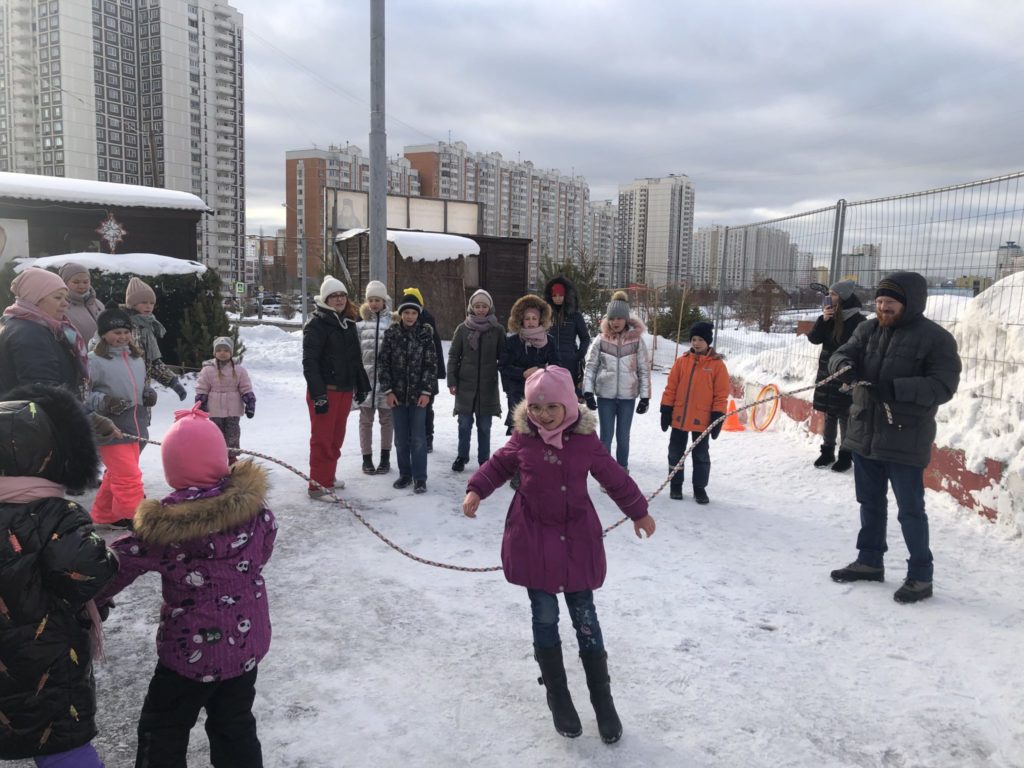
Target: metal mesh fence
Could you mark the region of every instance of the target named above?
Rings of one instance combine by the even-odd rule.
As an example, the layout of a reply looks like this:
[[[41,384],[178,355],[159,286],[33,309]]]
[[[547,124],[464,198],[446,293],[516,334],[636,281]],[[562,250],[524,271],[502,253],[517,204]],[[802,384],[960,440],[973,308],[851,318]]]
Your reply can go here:
[[[835,206],[742,226],[712,228],[695,232],[695,283],[718,287],[715,322],[721,333],[715,344],[729,355],[741,353],[761,379],[783,384],[813,375],[819,348],[796,336],[818,316],[822,295],[808,287],[813,283],[828,284],[841,279],[853,280],[870,317],[875,286],[884,275],[901,269],[924,274],[929,284],[928,316],[957,335],[964,367],[962,386],[978,397],[1001,398],[1008,374],[1024,363],[1019,351],[1024,334],[1024,252],[1019,244],[1024,226],[1024,172],[942,188],[856,202],[838,201]],[[707,253],[706,268],[699,262],[700,253]]]

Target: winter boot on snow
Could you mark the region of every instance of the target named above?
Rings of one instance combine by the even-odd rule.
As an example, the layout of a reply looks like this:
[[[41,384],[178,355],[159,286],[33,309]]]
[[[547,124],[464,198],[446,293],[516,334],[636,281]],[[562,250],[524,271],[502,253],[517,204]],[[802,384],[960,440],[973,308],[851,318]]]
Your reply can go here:
[[[376,474],[388,474],[391,468],[390,461],[390,449],[382,449],[380,455],[380,462],[376,470]]]
[[[827,446],[823,445],[820,449],[820,455],[814,462],[813,466],[816,468],[825,468],[832,464],[836,460],[834,446]]]
[[[376,474],[376,469],[372,460],[372,454],[363,454],[362,472],[369,475]]]
[[[848,471],[852,465],[852,455],[850,451],[843,450],[839,450],[836,462],[832,465],[831,470],[840,473]]]
[[[538,679],[538,683],[545,686],[547,703],[552,714],[554,725],[559,734],[569,738],[578,737],[582,732],[582,726],[568,688],[561,647],[549,648],[539,648],[535,646],[535,657],[540,667],[541,675]]]
[[[704,505],[709,504],[710,501],[705,488],[694,486],[693,491],[694,499],[697,504]]]
[[[469,460],[468,457],[457,456],[455,460],[452,465],[452,471],[459,472],[464,471],[465,467]]]
[[[682,488],[683,484],[683,478],[681,472],[673,476],[670,482],[670,498],[674,500],[683,500],[684,497]]]
[[[854,561],[845,567],[838,569],[832,571],[830,575],[833,580],[840,583],[847,583],[857,581],[871,581],[884,582],[884,567],[877,567]]]
[[[591,700],[596,716],[599,732],[604,743],[609,744],[617,742],[622,734],[622,725],[615,709],[610,689],[610,680],[607,663],[607,652],[601,651],[580,652],[580,656],[585,672]]]

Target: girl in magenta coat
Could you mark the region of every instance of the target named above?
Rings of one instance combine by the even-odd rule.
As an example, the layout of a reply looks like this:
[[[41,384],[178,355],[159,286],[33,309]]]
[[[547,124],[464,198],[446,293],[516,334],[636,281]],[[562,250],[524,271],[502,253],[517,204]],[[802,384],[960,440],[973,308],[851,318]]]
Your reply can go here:
[[[654,534],[655,522],[647,512],[647,500],[625,470],[612,458],[595,433],[594,415],[579,409],[571,374],[564,368],[554,366],[526,373],[525,398],[514,411],[512,437],[470,478],[463,507],[467,517],[475,517],[480,502],[518,472],[522,478],[508,511],[502,547],[502,562],[507,581],[526,587],[531,603],[535,652],[556,730],[566,737],[578,737],[583,730],[568,689],[558,630],[558,593],[563,593],[576,634],[601,737],[607,744],[619,740],[622,728],[611,697],[603,639],[593,602],[593,590],[602,586],[606,572],[601,523],[587,491],[588,476],[592,474],[622,511],[632,519],[637,536]]]

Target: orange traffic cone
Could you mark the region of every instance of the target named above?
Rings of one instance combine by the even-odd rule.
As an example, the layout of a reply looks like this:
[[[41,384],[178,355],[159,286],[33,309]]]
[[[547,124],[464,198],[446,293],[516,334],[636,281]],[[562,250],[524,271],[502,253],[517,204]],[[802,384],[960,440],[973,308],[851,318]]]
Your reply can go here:
[[[735,402],[731,396],[728,400],[727,417],[722,428],[725,431],[736,432],[745,431],[745,427],[740,422],[736,408]]]

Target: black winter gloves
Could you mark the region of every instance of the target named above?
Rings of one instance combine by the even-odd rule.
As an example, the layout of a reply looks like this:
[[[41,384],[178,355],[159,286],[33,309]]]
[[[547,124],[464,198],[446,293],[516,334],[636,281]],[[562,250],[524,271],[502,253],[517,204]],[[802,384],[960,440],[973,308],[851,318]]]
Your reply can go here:
[[[150,408],[156,405],[157,401],[157,394],[155,390],[148,386],[145,386],[143,390],[142,401],[144,407]]]
[[[661,422],[661,430],[664,432],[668,431],[671,425],[673,406],[663,404],[660,406]]]
[[[637,405],[635,410],[636,414],[640,415],[644,414],[648,411],[649,407],[649,398],[640,398]]]
[[[245,416],[250,419],[254,417],[255,411],[256,400],[255,396],[251,391],[242,395]]]
[[[322,395],[313,400],[314,408],[316,414],[324,414],[328,413],[329,407],[329,401],[326,395]]]
[[[187,395],[185,387],[181,384],[179,380],[175,379],[171,385],[171,389],[178,395],[180,401],[184,401]]]
[[[716,424],[711,430],[710,435],[712,439],[717,439],[723,427],[724,421]],[[712,423],[726,415],[724,413],[716,411],[712,411],[710,415],[711,423]]]
[[[370,393],[366,391],[357,391],[354,396],[354,402],[358,405],[362,404]]]
[[[209,396],[206,392],[201,394],[196,394],[195,401],[199,403],[202,411],[207,412],[209,411],[208,402],[208,398]]]
[[[589,392],[585,392],[583,396],[586,404],[587,408],[592,411],[597,409],[597,404],[596,399],[593,393]]]

